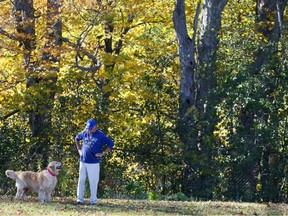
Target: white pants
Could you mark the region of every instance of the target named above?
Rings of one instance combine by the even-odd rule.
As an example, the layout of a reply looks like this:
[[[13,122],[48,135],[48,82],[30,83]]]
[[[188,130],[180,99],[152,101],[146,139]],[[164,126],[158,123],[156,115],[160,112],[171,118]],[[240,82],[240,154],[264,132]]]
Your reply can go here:
[[[90,188],[90,194],[91,192],[90,199],[90,203],[92,204],[97,203],[97,192],[99,179],[100,169],[100,165],[99,163],[93,164],[84,163],[80,162],[79,173],[78,185],[77,190],[77,202],[81,202],[82,203],[84,202],[84,198],[85,184],[87,176],[88,175],[89,184]]]

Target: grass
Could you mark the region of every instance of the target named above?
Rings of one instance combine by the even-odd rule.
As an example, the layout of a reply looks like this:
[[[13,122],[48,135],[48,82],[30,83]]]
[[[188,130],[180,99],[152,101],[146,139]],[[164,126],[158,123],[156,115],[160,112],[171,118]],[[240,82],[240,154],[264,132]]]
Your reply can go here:
[[[94,206],[89,205],[75,206],[75,198],[60,198],[54,197],[52,202],[42,204],[34,197],[28,197],[22,201],[16,200],[11,196],[0,196],[0,216],[6,216],[23,215],[36,216],[43,215],[47,216],[62,215],[79,215],[83,216],[87,215],[104,216],[112,216],[117,215],[121,216],[128,215],[138,216],[143,215],[200,215],[287,215],[288,211],[288,204],[270,204],[248,203],[226,202],[191,202],[169,201],[130,200],[122,199],[99,199],[98,204]]]

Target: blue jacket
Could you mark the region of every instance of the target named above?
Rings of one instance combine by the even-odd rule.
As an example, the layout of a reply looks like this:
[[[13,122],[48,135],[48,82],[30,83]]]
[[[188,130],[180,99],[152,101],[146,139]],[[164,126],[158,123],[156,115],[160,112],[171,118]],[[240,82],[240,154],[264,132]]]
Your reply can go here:
[[[86,163],[98,163],[100,162],[100,158],[96,158],[95,155],[97,153],[101,153],[104,145],[108,145],[106,146],[113,149],[114,144],[113,140],[111,138],[107,137],[105,133],[100,130],[97,129],[94,133],[89,133],[88,130],[84,130],[77,135],[76,134],[75,140],[79,141],[82,140],[82,148],[81,146],[82,152],[82,156],[80,157],[80,161]]]

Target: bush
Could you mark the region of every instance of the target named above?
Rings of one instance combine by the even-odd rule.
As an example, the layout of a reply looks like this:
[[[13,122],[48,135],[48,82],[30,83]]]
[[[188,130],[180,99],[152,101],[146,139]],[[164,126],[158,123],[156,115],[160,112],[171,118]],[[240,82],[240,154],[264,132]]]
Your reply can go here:
[[[149,191],[148,194],[148,200],[158,200],[159,196],[158,195],[155,191]]]
[[[175,195],[177,195],[177,199],[180,201],[188,201],[189,199],[184,193],[180,192],[179,192]]]

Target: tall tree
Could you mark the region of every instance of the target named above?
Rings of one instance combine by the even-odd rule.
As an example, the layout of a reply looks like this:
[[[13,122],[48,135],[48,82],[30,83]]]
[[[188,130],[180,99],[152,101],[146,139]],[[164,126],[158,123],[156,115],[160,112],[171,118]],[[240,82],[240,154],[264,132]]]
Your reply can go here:
[[[281,53],[285,50],[279,51],[279,47],[283,46],[283,49],[287,49],[281,43],[281,39],[284,38],[284,29],[283,20],[285,8],[287,4],[287,0],[257,0],[256,5],[256,26],[255,33],[262,35],[265,40],[261,42],[259,47],[255,55],[255,59],[251,65],[251,76],[262,76],[265,74],[265,70],[269,70],[274,71],[276,78],[281,73],[281,69],[277,66],[281,60],[282,55],[275,55],[275,53]],[[279,167],[280,150],[278,142],[273,142],[272,140],[261,147],[262,153],[262,159],[260,164],[259,164],[261,172],[261,185],[262,183],[261,195],[264,200],[268,202],[270,201],[277,202],[279,201],[280,187],[279,187],[281,179],[278,173]],[[245,109],[246,113],[246,117],[244,122],[249,128],[253,128],[253,122],[261,121],[269,127],[279,125],[280,119],[270,112],[268,107],[263,104],[260,107],[261,112],[266,114],[263,115],[255,114],[255,110]],[[274,92],[276,87],[273,81],[271,83],[267,83],[266,93],[269,101],[272,105],[274,98],[269,96]],[[251,140],[253,143],[257,143],[257,137],[252,135]],[[274,79],[272,74],[272,80]],[[248,124],[248,119],[250,120]]]
[[[202,152],[205,148],[205,136],[212,136],[212,132],[213,124],[209,125],[208,130],[203,128],[207,126],[205,122],[209,121],[210,113],[213,113],[213,104],[210,104],[209,98],[215,86],[216,53],[218,42],[218,34],[220,29],[221,19],[221,14],[228,0],[205,0],[201,7],[199,2],[194,19],[194,26],[192,39],[188,34],[185,10],[185,0],[176,0],[173,18],[174,26],[176,33],[179,48],[180,68],[179,119],[180,129],[180,138],[185,146],[185,154],[184,159],[185,165],[183,185],[183,191],[189,196],[193,195],[199,191],[203,190],[204,185],[202,181],[203,175],[201,178],[199,163],[197,162],[202,153],[208,154],[208,151]],[[201,8],[201,17],[199,27],[198,24],[198,17],[200,13]]]
[[[15,0],[14,5],[14,15],[17,33],[17,37],[20,43],[23,48],[24,62],[26,73],[26,97],[29,116],[29,122],[31,133],[33,147],[31,149],[31,155],[38,156],[39,162],[43,167],[47,165],[49,157],[49,143],[51,128],[51,111],[53,107],[53,102],[56,90],[56,83],[59,69],[61,38],[62,31],[60,15],[60,1],[47,0],[46,29],[46,35],[44,48],[42,50],[41,57],[35,55],[36,44],[35,25],[35,11],[33,3],[33,0]]]
[[[284,25],[285,19],[284,11],[287,1],[253,1],[248,4],[232,2],[225,14],[230,14],[231,10],[237,15],[232,18],[238,24],[233,33],[229,31],[233,25],[230,18],[225,21],[225,26],[223,30],[221,53],[228,61],[221,60],[221,73],[222,77],[218,77],[220,82],[219,90],[223,96],[221,104],[218,109],[220,121],[217,127],[222,134],[223,158],[223,162],[229,171],[223,175],[227,177],[226,182],[230,182],[226,194],[239,200],[252,201],[256,199],[277,202],[286,195],[286,188],[285,171],[288,167],[284,164],[286,151],[285,137],[287,133],[283,127],[286,121],[281,112],[286,105],[285,96],[287,89],[287,66],[285,66],[285,49],[287,49],[287,30]]]

